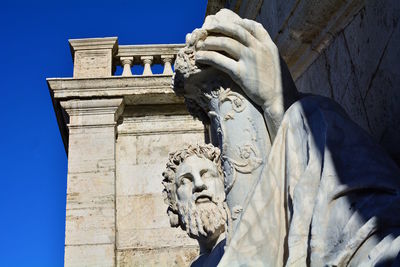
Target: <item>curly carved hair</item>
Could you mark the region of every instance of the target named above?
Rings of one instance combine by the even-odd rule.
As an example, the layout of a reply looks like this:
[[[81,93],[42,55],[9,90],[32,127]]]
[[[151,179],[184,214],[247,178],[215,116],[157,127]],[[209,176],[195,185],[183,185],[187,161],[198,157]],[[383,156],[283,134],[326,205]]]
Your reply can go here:
[[[191,115],[200,120],[205,124],[209,124],[209,118],[207,114],[195,100],[186,97],[186,91],[185,84],[189,77],[201,72],[203,68],[208,68],[205,66],[200,66],[196,64],[195,59],[195,54],[197,50],[196,46],[204,41],[207,36],[207,31],[203,29],[195,29],[194,31],[186,36],[186,44],[177,54],[174,66],[175,71],[173,77],[171,86],[174,91],[176,95],[185,97],[185,103],[188,110]]]
[[[178,211],[176,199],[176,192],[175,175],[178,168],[181,163],[187,158],[194,155],[198,156],[200,158],[204,158],[208,159],[217,165],[218,171],[221,177],[223,177],[223,173],[221,165],[220,150],[219,148],[215,147],[211,144],[207,144],[203,145],[196,145],[194,146],[190,145],[186,148],[169,154],[169,160],[166,165],[166,169],[162,174],[164,178],[162,183],[164,186],[163,194],[164,196],[164,201],[168,206],[167,212],[170,219],[170,224],[174,227],[178,227],[181,223],[178,215]]]

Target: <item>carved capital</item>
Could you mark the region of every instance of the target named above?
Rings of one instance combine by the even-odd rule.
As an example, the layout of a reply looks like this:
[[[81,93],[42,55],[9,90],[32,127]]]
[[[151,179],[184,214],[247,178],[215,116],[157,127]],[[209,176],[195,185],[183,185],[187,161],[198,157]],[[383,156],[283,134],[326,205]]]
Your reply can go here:
[[[65,110],[69,116],[69,123],[68,125],[69,129],[74,128],[88,128],[109,127],[114,127],[119,117],[122,113],[124,108],[124,103],[122,98],[115,99],[103,99],[81,100],[69,100],[60,102],[61,105]]]
[[[161,55],[161,58],[164,63],[167,62],[173,63],[172,62],[175,56],[173,55]]]
[[[123,65],[127,65],[127,64],[131,66],[133,62],[134,58],[135,57],[120,57],[121,64]]]
[[[153,60],[153,56],[141,56],[140,58],[145,66],[145,64],[152,64]]]

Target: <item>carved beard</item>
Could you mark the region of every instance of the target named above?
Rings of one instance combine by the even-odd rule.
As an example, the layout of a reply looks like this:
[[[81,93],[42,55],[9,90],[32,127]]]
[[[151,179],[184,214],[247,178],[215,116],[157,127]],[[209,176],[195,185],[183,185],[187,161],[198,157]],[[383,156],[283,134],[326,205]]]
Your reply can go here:
[[[227,214],[222,202],[213,203],[215,202],[209,202],[197,204],[193,202],[189,202],[186,206],[178,203],[178,207],[182,222],[186,231],[190,237],[197,239],[201,237],[206,238],[212,237],[217,231],[224,231],[227,219]]]

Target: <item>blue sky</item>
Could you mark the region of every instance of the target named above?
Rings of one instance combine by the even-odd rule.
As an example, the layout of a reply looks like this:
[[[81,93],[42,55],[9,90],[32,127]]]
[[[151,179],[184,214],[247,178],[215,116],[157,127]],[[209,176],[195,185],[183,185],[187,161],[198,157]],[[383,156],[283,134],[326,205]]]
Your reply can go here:
[[[0,267],[25,266],[63,266],[64,249],[65,207],[65,200],[67,173],[67,159],[61,139],[46,82],[46,77],[72,77],[72,61],[67,39],[75,38],[118,36],[120,44],[184,43],[185,34],[203,23],[207,0],[153,1],[104,1],[100,0],[94,1],[0,1],[0,49],[1,53],[0,78],[1,97],[0,114],[1,123],[0,138],[1,159],[0,164],[0,212]]]

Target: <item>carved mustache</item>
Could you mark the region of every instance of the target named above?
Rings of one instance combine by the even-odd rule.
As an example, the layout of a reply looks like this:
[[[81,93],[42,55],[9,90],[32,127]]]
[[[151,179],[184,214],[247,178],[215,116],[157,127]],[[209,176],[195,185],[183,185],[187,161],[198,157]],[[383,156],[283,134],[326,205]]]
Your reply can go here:
[[[201,201],[208,199],[208,201],[212,202],[216,204],[217,202],[212,194],[202,191],[204,192],[197,192],[193,194],[193,198],[194,202],[198,202]]]

